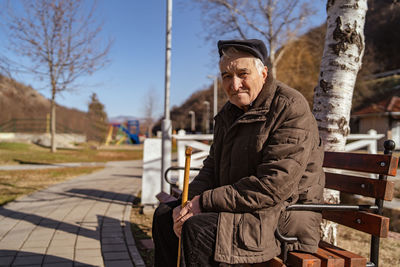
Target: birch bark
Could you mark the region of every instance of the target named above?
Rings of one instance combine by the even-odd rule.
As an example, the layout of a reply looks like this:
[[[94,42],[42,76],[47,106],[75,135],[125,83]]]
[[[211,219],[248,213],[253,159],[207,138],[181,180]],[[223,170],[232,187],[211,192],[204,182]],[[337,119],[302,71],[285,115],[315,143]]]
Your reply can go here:
[[[313,113],[318,123],[320,133],[323,139],[326,151],[344,151],[347,136],[350,132],[349,123],[353,91],[358,71],[361,67],[362,58],[364,53],[364,27],[367,8],[367,0],[327,0],[327,30],[325,40],[324,52],[321,63],[319,81],[314,93]],[[324,222],[322,226],[322,238],[327,241],[336,244],[336,225],[330,222]],[[336,203],[340,201],[338,191],[326,190],[324,195],[325,201]]]

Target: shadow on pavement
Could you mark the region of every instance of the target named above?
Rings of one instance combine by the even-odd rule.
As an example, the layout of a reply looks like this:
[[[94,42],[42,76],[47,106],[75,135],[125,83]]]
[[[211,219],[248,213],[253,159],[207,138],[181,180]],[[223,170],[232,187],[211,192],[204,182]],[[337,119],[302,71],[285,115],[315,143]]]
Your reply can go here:
[[[23,265],[31,266],[34,265],[40,265],[44,266],[49,265],[66,266],[64,267],[71,266],[82,266],[93,267],[96,265],[91,265],[86,263],[82,263],[77,261],[73,261],[69,259],[56,256],[37,253],[28,252],[12,250],[0,250],[0,266]]]
[[[17,159],[13,159],[14,161],[19,163],[20,164],[38,165],[52,165],[54,164],[48,163],[38,162],[28,161]]]
[[[136,178],[140,179],[143,177],[140,175],[136,175],[120,174],[112,174],[112,176],[122,177],[131,178]]]
[[[66,192],[74,194],[73,196],[78,197],[84,197],[84,198],[88,197],[91,199],[101,200],[102,198],[103,200],[120,201],[125,203],[130,202],[132,202],[134,196],[131,194],[118,193],[107,191],[96,189],[90,189],[81,188],[77,189],[71,189],[67,191]]]
[[[0,207],[0,215],[18,220],[22,220],[45,228],[49,228],[67,232],[72,234],[76,234],[90,238],[99,239],[95,238],[97,231],[95,230],[85,229],[77,225],[41,216],[33,214],[10,210],[2,207]],[[99,221],[97,225],[101,225],[101,221]]]

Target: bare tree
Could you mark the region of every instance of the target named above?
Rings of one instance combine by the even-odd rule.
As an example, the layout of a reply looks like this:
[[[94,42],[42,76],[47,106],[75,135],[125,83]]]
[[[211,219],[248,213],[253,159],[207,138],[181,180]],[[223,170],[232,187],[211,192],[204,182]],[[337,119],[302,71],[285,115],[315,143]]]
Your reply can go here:
[[[152,88],[147,91],[143,104],[144,102],[144,108],[145,124],[147,135],[150,139],[152,136],[152,131],[155,123],[155,119],[154,117],[156,112],[156,108],[158,105],[158,100],[157,95],[154,89]]]
[[[265,40],[269,49],[270,72],[275,79],[276,76],[276,67],[278,63],[285,51],[285,47],[297,34],[304,25],[307,19],[316,12],[311,7],[311,1],[305,0],[206,0],[194,0],[201,5],[205,20],[204,27],[208,34],[207,38],[215,42],[215,38],[228,37],[243,39],[259,38]]]
[[[349,123],[353,92],[357,74],[360,68],[364,52],[364,27],[367,8],[367,0],[328,0],[327,5],[327,29],[324,50],[320,70],[319,83],[315,89],[313,111],[319,126],[319,130],[325,144],[325,150],[330,151],[344,151],[347,136],[350,132]],[[336,225],[327,222],[323,230],[323,238],[333,243],[336,243]],[[325,193],[325,200],[332,203],[339,203],[339,195],[337,191],[330,190]]]
[[[101,44],[100,36],[101,24],[97,23],[94,16],[96,3],[88,7],[88,2],[81,0],[34,0],[8,1],[5,21],[9,43],[8,50],[18,58],[13,60],[9,56],[7,60],[16,71],[24,71],[34,75],[47,83],[51,91],[51,151],[56,152],[55,140],[56,124],[56,95],[61,92],[76,87],[78,78],[90,74],[104,66],[107,61],[107,56],[111,43]]]

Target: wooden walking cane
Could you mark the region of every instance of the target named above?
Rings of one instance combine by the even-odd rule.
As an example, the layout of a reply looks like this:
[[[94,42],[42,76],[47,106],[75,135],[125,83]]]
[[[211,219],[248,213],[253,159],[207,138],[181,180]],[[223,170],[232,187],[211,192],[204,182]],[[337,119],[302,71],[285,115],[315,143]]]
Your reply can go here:
[[[184,178],[183,187],[182,198],[182,202],[181,206],[182,208],[186,205],[188,198],[189,178],[190,166],[190,162],[192,153],[192,149],[189,145],[186,149],[185,154],[185,161]],[[181,249],[181,238],[179,238],[178,254],[177,263],[177,267],[180,267]]]

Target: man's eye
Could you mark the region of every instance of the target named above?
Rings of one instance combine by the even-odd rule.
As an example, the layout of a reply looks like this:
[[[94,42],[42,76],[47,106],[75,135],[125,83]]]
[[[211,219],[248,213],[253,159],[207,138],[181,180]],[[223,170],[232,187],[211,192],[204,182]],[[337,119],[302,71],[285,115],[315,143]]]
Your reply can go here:
[[[247,77],[248,73],[246,72],[242,73],[240,73],[239,76],[242,77]]]
[[[224,76],[223,74],[222,79],[227,79],[231,77],[231,75],[227,74],[225,75]]]

